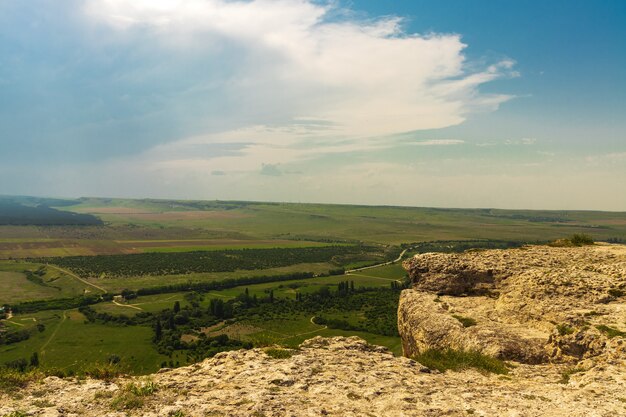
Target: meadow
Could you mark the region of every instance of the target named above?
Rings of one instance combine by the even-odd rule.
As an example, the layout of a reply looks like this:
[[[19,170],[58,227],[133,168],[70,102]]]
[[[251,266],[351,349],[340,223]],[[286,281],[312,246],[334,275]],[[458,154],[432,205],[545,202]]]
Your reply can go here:
[[[388,262],[406,249],[405,257],[428,251],[458,251],[478,247],[511,248],[525,243],[544,242],[583,232],[597,240],[626,241],[626,213],[381,207],[285,203],[152,200],[85,198],[70,201],[44,200],[57,211],[70,213],[67,217],[55,213],[53,224],[39,217],[36,224],[0,224],[0,305],[6,306],[0,322],[0,366],[38,353],[41,367],[71,373],[96,364],[113,363],[131,373],[150,373],[162,367],[188,364],[226,349],[277,344],[292,347],[313,336],[356,335],[401,354],[400,340],[395,333],[395,310],[400,289],[406,284],[406,273],[399,263],[343,273],[358,267]],[[94,224],[58,224],[59,218],[76,219],[95,218]],[[20,199],[21,205],[40,205],[42,200]],[[45,215],[50,210],[35,210],[34,214]],[[78,218],[71,213],[91,216]]]

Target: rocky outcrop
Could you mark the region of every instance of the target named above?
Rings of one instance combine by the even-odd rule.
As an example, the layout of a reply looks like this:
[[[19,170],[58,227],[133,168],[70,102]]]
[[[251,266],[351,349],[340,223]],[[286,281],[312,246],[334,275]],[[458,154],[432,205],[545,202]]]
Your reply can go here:
[[[548,362],[572,362],[603,355],[610,337],[620,337],[626,329],[626,246],[598,245],[578,248],[553,248],[545,246],[532,246],[509,250],[470,251],[462,254],[429,253],[418,255],[404,263],[413,283],[413,288],[402,292],[398,315],[398,322],[405,355],[412,356],[429,349],[457,349],[474,350],[503,359],[532,364]]]
[[[194,365],[173,370],[163,370],[155,375],[139,378],[122,378],[109,382],[90,380],[65,380],[53,377],[32,384],[14,397],[0,394],[0,417],[17,411],[34,416],[100,417],[145,416],[158,417],[179,416],[278,417],[333,416],[340,417],[373,416],[534,416],[561,416],[576,417],[625,415],[626,409],[626,381],[622,361],[606,362],[601,368],[589,363],[588,367],[573,373],[567,383],[559,383],[563,366],[545,365],[518,365],[506,376],[495,376],[472,371],[439,373],[428,369],[407,358],[395,357],[384,348],[369,345],[361,339],[340,337],[328,339],[318,337],[305,342],[289,358],[275,359],[261,349],[226,352]],[[128,401],[128,383],[154,388],[138,401]]]

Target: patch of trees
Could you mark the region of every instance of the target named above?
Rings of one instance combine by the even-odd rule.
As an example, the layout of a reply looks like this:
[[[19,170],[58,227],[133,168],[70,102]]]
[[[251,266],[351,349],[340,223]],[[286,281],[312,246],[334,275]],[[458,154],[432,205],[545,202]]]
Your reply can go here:
[[[35,368],[39,366],[39,356],[35,351],[31,356],[29,360],[22,358],[6,362],[4,364],[5,367],[11,369],[21,372],[25,372],[29,369]]]
[[[210,272],[231,272],[237,270],[253,270],[280,267],[303,263],[332,262],[339,266],[369,256],[373,253],[380,254],[380,248],[352,245],[354,246],[337,246],[290,248],[247,249],[166,253],[149,253],[118,255],[79,256],[34,259],[35,262],[50,263],[72,270],[80,275],[93,277],[110,276],[122,277],[129,276],[184,274]]]
[[[111,297],[105,297],[106,293],[104,296],[96,295],[84,296],[68,298],[63,298],[44,300],[29,301],[10,305],[11,310],[15,314],[26,313],[30,313],[47,310],[64,310],[76,308],[97,303]]]
[[[136,291],[138,296],[188,291],[208,292],[209,291],[221,290],[246,285],[301,279],[307,279],[317,276],[311,272],[297,272],[295,273],[267,276],[259,276],[232,278],[218,281],[200,282],[192,282],[145,288]]]
[[[6,345],[20,342],[29,339],[31,334],[29,330],[15,330],[17,331],[12,331],[0,332],[0,345]]]
[[[44,265],[35,271],[25,270],[23,272],[25,275],[27,280],[37,285],[43,286],[45,287],[54,288],[60,291],[62,289],[57,286],[51,285],[43,279],[46,272]]]
[[[145,312],[140,312],[133,316],[128,316],[123,314],[119,315],[114,315],[104,312],[98,312],[89,306],[81,306],[78,310],[85,316],[87,321],[93,323],[109,324],[130,326],[133,325],[152,324],[152,314]]]
[[[0,225],[98,225],[104,224],[99,218],[88,214],[82,214],[65,211],[56,210],[45,205],[30,206],[9,200],[0,199]]]
[[[36,327],[28,329],[12,330],[11,331],[3,329],[0,332],[0,345],[7,345],[22,342],[20,341],[28,340],[32,334],[36,331],[43,332],[45,329],[45,325],[40,323]]]

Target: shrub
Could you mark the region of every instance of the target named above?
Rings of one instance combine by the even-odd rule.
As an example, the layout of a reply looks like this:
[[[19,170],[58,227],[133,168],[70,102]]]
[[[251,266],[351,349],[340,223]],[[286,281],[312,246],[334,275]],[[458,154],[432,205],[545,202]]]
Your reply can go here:
[[[485,373],[506,374],[509,372],[506,364],[501,360],[488,356],[476,351],[471,351],[448,349],[443,350],[437,349],[429,349],[412,358],[428,368],[436,369],[442,372],[447,370],[458,371],[473,368]]]
[[[584,234],[576,234],[572,235],[570,239],[569,239],[574,246],[593,245],[594,241],[592,237],[588,235]]]
[[[588,235],[584,234],[575,234],[570,237],[563,239],[558,239],[550,243],[549,242],[549,246],[558,247],[567,247],[578,246],[593,245],[594,241],[592,237]]]

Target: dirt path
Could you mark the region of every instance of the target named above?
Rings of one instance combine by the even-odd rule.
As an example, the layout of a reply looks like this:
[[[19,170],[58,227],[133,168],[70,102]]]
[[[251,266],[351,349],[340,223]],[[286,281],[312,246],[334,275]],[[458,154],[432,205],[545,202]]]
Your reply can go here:
[[[404,249],[396,259],[391,261],[386,262],[374,265],[348,270],[345,271],[345,274],[349,274],[355,272],[366,270],[389,265],[399,262],[407,251],[409,249]]]
[[[67,270],[53,265],[47,264],[48,267],[55,269],[80,281],[85,284],[95,288],[101,291],[105,294],[109,291],[95,284],[91,283],[75,274]]]
[[[45,355],[45,349],[53,339],[55,337],[63,323],[66,321],[67,317],[66,312],[68,311],[63,311],[63,315],[62,319],[57,326],[46,342],[41,346],[40,351],[41,356]]]
[[[312,331],[291,335],[281,340],[283,340],[304,335],[316,333],[320,331],[324,330],[328,328],[329,327],[325,325],[313,331]],[[313,320],[316,316],[312,316],[310,319],[310,322],[315,325],[322,326],[317,324],[316,325]]]
[[[136,309],[142,311],[143,311],[143,309],[135,305],[129,304],[124,304],[120,303],[115,300],[113,300],[112,303],[118,306],[122,307],[126,307]]]
[[[402,281],[398,279],[388,278],[378,277],[369,275],[354,273],[347,273],[344,275],[356,276],[367,277],[369,278],[383,280],[393,282],[393,281],[397,282],[401,282]]]

